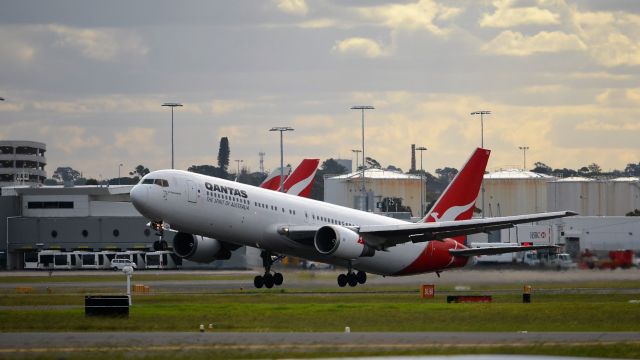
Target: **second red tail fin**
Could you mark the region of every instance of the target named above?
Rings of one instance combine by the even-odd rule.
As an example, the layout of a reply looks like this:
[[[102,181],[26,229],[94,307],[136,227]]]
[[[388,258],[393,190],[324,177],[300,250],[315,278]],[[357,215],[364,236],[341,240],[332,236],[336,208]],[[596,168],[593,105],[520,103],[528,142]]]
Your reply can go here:
[[[296,168],[286,180],[284,184],[284,192],[303,197],[309,197],[314,181],[316,172],[320,161],[319,159],[303,159],[299,166]]]
[[[477,148],[463,167],[450,183],[442,194],[422,221],[425,222],[433,222],[463,220],[471,219],[490,154],[490,150]]]

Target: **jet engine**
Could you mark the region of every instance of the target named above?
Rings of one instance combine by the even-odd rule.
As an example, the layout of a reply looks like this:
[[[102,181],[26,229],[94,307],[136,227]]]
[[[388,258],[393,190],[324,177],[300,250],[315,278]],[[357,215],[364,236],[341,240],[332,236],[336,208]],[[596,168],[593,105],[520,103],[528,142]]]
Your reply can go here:
[[[355,232],[342,226],[334,225],[327,225],[320,228],[316,233],[314,239],[314,245],[318,252],[324,255],[331,255],[342,259],[349,260],[361,257],[370,257],[374,255],[375,249],[367,246],[361,237]]]
[[[179,232],[174,236],[173,243],[173,248],[176,255],[188,260],[200,263],[209,263],[215,260],[228,260],[231,256],[231,252],[225,247],[223,243],[215,239],[187,233]]]

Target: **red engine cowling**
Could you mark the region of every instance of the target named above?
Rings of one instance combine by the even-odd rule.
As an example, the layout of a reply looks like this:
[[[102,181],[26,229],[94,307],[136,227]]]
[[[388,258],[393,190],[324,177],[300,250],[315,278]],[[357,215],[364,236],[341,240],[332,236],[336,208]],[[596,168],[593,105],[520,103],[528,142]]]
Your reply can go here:
[[[179,232],[174,236],[173,243],[173,248],[176,255],[188,260],[200,263],[209,263],[215,260],[228,260],[231,256],[231,252],[224,247],[223,243],[215,239],[187,233]]]
[[[375,249],[367,246],[360,236],[355,232],[342,226],[334,225],[327,225],[320,228],[316,233],[314,239],[314,245],[318,252],[324,255],[330,255],[338,257],[342,259],[349,260],[361,257],[369,257],[374,255]]]

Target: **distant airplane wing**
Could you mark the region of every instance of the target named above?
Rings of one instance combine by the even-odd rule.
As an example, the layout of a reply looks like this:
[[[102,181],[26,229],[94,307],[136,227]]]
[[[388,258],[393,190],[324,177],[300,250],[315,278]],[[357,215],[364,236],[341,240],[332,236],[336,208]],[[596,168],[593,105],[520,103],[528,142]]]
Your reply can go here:
[[[424,223],[412,223],[393,225],[368,225],[362,226],[358,229],[358,233],[363,236],[367,244],[377,249],[382,249],[387,248],[410,241],[415,243],[436,240],[440,240],[457,236],[480,233],[512,227],[517,224],[534,222],[564,217],[577,215],[577,213],[569,211],[543,213],[489,218],[465,220]]]
[[[458,256],[472,256],[489,255],[493,255],[516,252],[529,251],[548,249],[557,249],[560,247],[555,245],[542,245],[520,246],[515,245],[513,246],[487,247],[472,248],[462,249],[450,249],[449,252],[451,255]]]

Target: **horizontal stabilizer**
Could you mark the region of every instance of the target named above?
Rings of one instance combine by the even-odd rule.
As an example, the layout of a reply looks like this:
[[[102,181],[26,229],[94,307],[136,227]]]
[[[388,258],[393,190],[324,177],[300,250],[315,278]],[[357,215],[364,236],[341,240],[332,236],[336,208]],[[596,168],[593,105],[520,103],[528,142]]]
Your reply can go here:
[[[489,255],[493,255],[516,252],[529,251],[548,249],[557,249],[560,247],[553,245],[543,245],[521,246],[514,246],[486,247],[475,248],[459,249],[450,249],[449,253],[454,256],[472,256]]]

